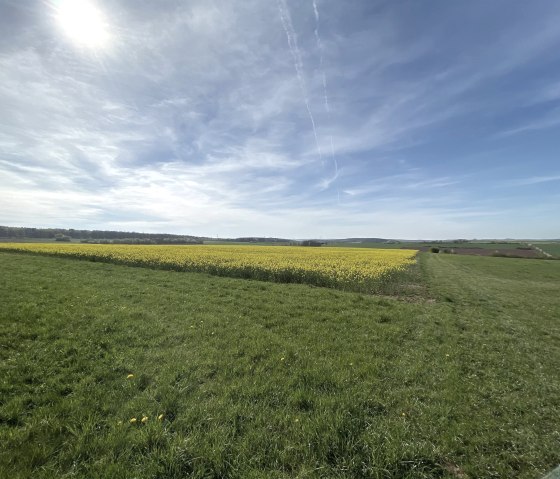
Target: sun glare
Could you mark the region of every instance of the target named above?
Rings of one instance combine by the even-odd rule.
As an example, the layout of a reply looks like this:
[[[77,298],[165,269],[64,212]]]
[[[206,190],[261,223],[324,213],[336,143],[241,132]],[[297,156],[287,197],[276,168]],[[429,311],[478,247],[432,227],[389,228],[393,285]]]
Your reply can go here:
[[[108,24],[101,10],[90,0],[57,0],[54,5],[56,20],[64,32],[75,44],[93,49],[102,49],[108,46],[110,39]]]

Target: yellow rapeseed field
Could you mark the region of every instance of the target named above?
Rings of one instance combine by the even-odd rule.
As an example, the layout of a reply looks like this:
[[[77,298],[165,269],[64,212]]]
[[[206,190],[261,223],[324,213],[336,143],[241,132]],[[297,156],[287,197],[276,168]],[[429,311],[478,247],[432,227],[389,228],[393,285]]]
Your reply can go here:
[[[290,246],[200,245],[168,246],[66,244],[50,243],[0,243],[0,250],[4,250],[70,257],[87,260],[182,271],[204,272],[217,275],[283,282],[303,283],[336,288],[373,291],[376,285],[389,280],[415,262],[416,250],[324,247],[311,248]]]

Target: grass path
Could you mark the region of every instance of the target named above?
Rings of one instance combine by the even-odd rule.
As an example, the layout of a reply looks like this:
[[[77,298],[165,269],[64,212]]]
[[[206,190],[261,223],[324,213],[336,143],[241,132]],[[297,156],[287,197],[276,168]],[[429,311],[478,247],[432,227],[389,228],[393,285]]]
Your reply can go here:
[[[0,477],[275,478],[421,478],[538,477],[559,461],[560,361],[560,302],[556,293],[560,280],[560,262],[423,254],[421,264],[430,297],[411,302],[299,285],[286,285],[51,258],[1,253],[0,266]],[[129,424],[130,418],[148,416],[146,424]]]

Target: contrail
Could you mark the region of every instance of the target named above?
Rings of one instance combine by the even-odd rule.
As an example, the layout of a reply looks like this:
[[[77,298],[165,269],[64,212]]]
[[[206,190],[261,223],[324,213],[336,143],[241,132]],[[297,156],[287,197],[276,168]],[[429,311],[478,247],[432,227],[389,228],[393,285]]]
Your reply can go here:
[[[328,99],[326,74],[325,74],[323,66],[323,47],[319,33],[319,12],[316,0],[312,1],[315,18],[315,24],[316,24],[314,32],[318,49],[320,54],[320,66],[322,75],[322,79],[324,95],[324,100],[325,106],[327,113],[330,113],[330,108]]]
[[[317,26],[319,22],[319,14],[316,2],[317,1],[313,0],[313,6],[316,22]]]
[[[291,19],[287,5],[285,0],[278,0],[278,6],[281,22],[285,31],[290,51],[294,61],[294,66],[307,111],[310,119],[318,153],[320,158],[322,158],[322,153],[318,139],[315,121],[311,110],[304,77],[303,74],[303,63],[300,50],[298,45],[297,38]]]
[[[328,118],[329,123],[331,123],[331,112],[328,97],[327,79],[323,64],[324,63],[323,54],[323,45],[319,34],[320,20],[319,12],[316,0],[312,0],[313,9],[315,18],[315,28],[314,33],[320,55],[320,65],[322,76],[324,103]],[[335,169],[335,178],[338,178],[338,164],[335,156],[334,145],[332,135],[330,135],[330,142],[331,156],[333,160]],[[337,186],[338,203],[340,203],[340,197]]]

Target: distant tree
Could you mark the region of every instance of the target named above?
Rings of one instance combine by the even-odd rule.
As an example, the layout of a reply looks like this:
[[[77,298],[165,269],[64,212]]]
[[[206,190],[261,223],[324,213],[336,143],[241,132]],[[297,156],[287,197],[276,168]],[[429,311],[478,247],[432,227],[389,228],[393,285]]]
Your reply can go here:
[[[325,243],[314,240],[303,240],[301,244],[302,246],[313,247],[319,247],[323,245]]]

